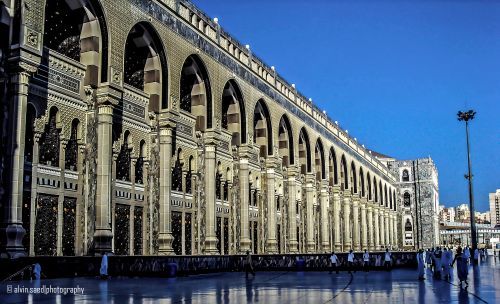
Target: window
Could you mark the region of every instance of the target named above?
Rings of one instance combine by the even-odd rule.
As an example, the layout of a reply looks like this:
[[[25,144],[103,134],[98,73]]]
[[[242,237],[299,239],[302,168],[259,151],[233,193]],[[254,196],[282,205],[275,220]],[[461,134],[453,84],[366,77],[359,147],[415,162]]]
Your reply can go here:
[[[406,170],[403,170],[402,175],[402,181],[404,182],[408,182],[409,180],[409,174],[408,170],[404,169]]]
[[[411,197],[409,193],[407,192],[405,192],[403,198],[404,203],[404,207],[410,207],[411,205]]]

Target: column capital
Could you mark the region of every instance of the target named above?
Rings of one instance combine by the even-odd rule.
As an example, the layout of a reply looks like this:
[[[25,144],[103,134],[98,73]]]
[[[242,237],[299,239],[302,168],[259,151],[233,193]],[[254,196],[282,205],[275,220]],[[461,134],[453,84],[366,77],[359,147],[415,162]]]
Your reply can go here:
[[[289,179],[292,178],[296,178],[299,174],[299,170],[295,165],[291,165],[286,168]]]
[[[113,107],[118,105],[122,98],[123,92],[123,88],[112,83],[106,83],[97,88],[96,95],[97,100],[97,104],[99,107],[103,105],[109,105]]]

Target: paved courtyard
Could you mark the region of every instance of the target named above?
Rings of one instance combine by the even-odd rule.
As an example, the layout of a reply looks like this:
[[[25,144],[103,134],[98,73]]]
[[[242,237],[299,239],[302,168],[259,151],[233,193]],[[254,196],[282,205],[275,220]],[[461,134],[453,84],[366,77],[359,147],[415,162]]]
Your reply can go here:
[[[5,283],[1,283],[0,303],[164,303],[331,303],[484,303],[500,303],[500,261],[490,257],[488,261],[477,267],[471,267],[469,275],[469,286],[467,290],[458,288],[455,273],[451,282],[432,279],[429,271],[427,275],[428,279],[422,282],[417,280],[417,272],[410,270],[394,270],[390,272],[357,272],[352,275],[344,272],[337,275],[326,272],[260,272],[253,278],[246,279],[243,273],[221,273],[168,279],[154,278],[113,278],[107,281],[103,281],[93,278],[59,279],[43,280],[39,283],[26,281]],[[83,295],[62,295],[6,294],[8,285],[26,287],[83,287]]]

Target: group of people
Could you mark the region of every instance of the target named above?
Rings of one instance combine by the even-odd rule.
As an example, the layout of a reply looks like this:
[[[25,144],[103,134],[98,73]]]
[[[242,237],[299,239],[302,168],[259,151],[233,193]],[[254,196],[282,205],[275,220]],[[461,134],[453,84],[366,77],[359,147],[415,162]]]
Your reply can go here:
[[[473,262],[476,266],[480,260],[486,259],[486,249],[479,250],[477,247],[474,252],[472,257],[469,246],[464,247],[466,248],[459,247],[456,249],[456,253],[454,256],[452,248],[440,248],[440,247],[428,249],[427,251],[420,249],[417,254],[417,258],[419,275],[419,280],[425,280],[425,264],[431,270],[435,279],[440,279],[451,280],[451,270],[454,266],[457,262],[457,275],[460,282],[460,288],[464,282],[467,289],[468,285],[467,279],[468,277],[468,267],[470,262]]]
[[[341,263],[334,251],[333,251],[330,257],[330,262],[331,268],[329,273],[332,273],[334,270],[338,275]],[[349,273],[356,272],[354,265],[355,261],[355,257],[352,248],[347,255],[347,268]],[[365,249],[362,256],[363,266],[363,270],[368,272],[370,267],[370,253]],[[387,248],[384,254],[384,266],[388,272],[391,268],[392,262],[392,255]]]

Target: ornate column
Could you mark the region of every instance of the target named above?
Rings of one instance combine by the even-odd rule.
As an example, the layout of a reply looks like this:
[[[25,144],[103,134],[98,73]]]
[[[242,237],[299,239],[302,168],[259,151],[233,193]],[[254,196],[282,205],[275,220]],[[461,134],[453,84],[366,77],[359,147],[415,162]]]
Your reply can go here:
[[[362,198],[361,201],[360,205],[361,213],[361,249],[368,249],[368,242],[367,221],[367,202],[366,198]]]
[[[344,238],[343,250],[346,251],[350,250],[352,247],[351,231],[350,227],[351,219],[350,221],[351,205],[351,194],[344,192],[343,199],[343,212],[344,234]]]
[[[273,160],[268,158],[266,162],[266,169],[267,201],[267,211],[268,209],[267,218],[267,222],[268,236],[266,242],[266,253],[277,253],[278,251],[277,247],[276,232],[277,225],[276,220],[276,209],[275,186],[275,164]]]
[[[106,102],[98,105],[97,114],[98,125],[97,130],[97,176],[96,199],[95,208],[96,214],[94,238],[95,251],[99,253],[108,252],[112,250],[112,237],[111,216],[112,184],[112,139],[113,105]]]
[[[212,138],[205,146],[205,164],[206,168],[205,181],[206,201],[205,242],[205,254],[219,254],[217,247],[216,226],[216,213],[215,190],[216,158],[216,142]]]
[[[239,173],[240,211],[240,250],[243,254],[251,249],[251,244],[249,226],[249,198],[250,194],[249,183],[249,160],[248,156],[244,147],[240,147]]]
[[[8,106],[9,110],[9,119],[7,129],[7,136],[6,166],[5,170],[10,170],[7,175],[6,186],[4,198],[7,202],[6,206],[2,206],[4,208],[4,216],[0,231],[1,242],[3,248],[0,248],[3,257],[15,258],[25,256],[26,254],[22,241],[26,232],[23,227],[22,218],[23,188],[24,167],[25,131],[29,80],[30,74],[36,71],[36,68],[25,65],[28,70],[22,69],[10,76],[12,100]]]
[[[359,202],[359,197],[356,193],[352,198],[353,212],[353,217],[352,215],[353,221],[353,246],[354,251],[360,251],[360,231],[359,210],[359,206],[360,200]]]
[[[367,207],[367,217],[368,225],[367,223],[368,241],[368,247],[369,251],[374,251],[376,247],[375,243],[374,230],[373,211],[373,206],[371,202],[368,202]]]
[[[315,186],[314,188],[315,180],[315,175],[311,173],[306,175],[306,234],[306,249],[307,253],[312,253],[315,251],[314,230],[314,218],[313,214],[314,210],[314,194]]]
[[[169,255],[174,254],[172,246],[173,237],[171,233],[171,213],[170,209],[171,205],[171,201],[172,155],[172,149],[173,125],[161,117],[160,120],[160,144],[159,151],[160,155],[159,160],[160,171],[159,176],[159,230],[158,241],[159,249],[158,251],[159,255]]]
[[[334,235],[334,245],[335,251],[339,252],[342,250],[341,233],[340,217],[341,205],[340,190],[338,186],[334,186],[332,190],[333,194],[333,213]]]
[[[297,188],[297,184],[296,179],[298,172],[297,168],[290,166],[288,169],[288,193],[289,191],[288,197],[289,201],[288,202],[288,214],[289,218],[288,222],[289,228],[289,253],[298,253],[298,244],[296,226],[297,228],[296,211],[296,206],[297,198],[296,200]]]
[[[321,183],[321,199],[320,203],[321,217],[321,248],[323,252],[329,252],[330,250],[329,242],[330,238],[329,233],[328,216],[329,196],[328,189],[329,185],[327,180],[323,180]]]
[[[373,206],[374,218],[374,227],[373,231],[374,235],[374,249],[377,250],[381,249],[380,235],[380,227],[379,222],[380,224],[379,218],[380,220],[379,213],[379,207],[375,202]]]
[[[32,170],[31,193],[31,200],[30,224],[31,230],[30,228],[29,247],[29,255],[32,256],[34,255],[34,239],[35,233],[34,229],[36,221],[36,202],[38,191],[38,185],[37,181],[38,177],[39,153],[39,142],[42,135],[38,132],[34,134],[33,156],[32,163]]]

